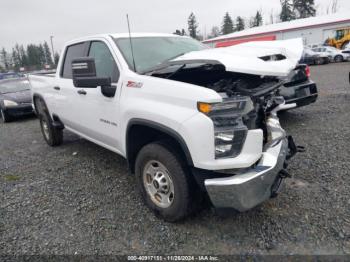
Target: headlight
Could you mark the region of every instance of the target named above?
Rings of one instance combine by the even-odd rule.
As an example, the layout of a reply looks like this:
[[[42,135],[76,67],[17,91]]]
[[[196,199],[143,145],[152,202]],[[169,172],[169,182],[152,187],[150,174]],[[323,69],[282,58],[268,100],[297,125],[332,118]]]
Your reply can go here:
[[[18,103],[15,102],[10,100],[4,100],[4,103],[5,107],[13,107],[18,106]]]
[[[210,117],[214,125],[214,132],[215,158],[235,157],[239,154],[243,146],[248,128],[243,123],[242,116],[248,113],[254,109],[252,101],[249,97],[234,98],[236,99],[229,98],[225,99],[220,103],[206,103],[198,102],[198,110]]]

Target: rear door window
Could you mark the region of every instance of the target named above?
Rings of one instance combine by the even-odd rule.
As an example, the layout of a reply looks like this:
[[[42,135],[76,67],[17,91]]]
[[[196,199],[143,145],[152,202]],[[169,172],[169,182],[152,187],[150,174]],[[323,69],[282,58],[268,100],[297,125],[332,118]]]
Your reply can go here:
[[[85,43],[81,43],[73,45],[67,47],[65,56],[63,68],[61,72],[61,76],[64,78],[72,79],[72,70],[71,66],[72,60],[76,58],[83,57],[85,54],[84,49],[85,51]]]

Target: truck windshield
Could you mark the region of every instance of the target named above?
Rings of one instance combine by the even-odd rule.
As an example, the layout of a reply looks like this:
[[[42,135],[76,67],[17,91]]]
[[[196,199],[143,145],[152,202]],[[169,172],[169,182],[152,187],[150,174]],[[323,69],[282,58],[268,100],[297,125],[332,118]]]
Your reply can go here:
[[[190,38],[184,37],[175,37],[136,37],[132,38],[132,42],[133,48],[136,67],[136,72],[142,72],[147,71],[161,64],[185,53],[202,50],[208,48],[200,42]],[[131,70],[134,70],[130,44],[130,38],[116,38],[115,41],[122,54],[124,58],[127,62]]]

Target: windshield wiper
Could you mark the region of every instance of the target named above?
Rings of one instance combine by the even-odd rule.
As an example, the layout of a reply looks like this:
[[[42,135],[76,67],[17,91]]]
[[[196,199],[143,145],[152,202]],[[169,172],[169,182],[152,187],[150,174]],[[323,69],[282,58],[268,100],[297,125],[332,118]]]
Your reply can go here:
[[[168,79],[176,74],[184,68],[186,67],[186,64],[184,64],[172,73],[165,78]]]
[[[172,60],[185,54],[186,53],[183,53],[179,54],[170,58],[169,58],[156,66],[148,70],[141,72],[139,73],[142,74],[150,74],[166,68],[170,66],[168,63]]]

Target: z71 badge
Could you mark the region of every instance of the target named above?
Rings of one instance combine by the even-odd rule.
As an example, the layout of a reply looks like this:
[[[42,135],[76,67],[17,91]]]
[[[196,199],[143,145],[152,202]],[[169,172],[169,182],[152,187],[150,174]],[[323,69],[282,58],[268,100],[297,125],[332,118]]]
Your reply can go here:
[[[141,88],[143,85],[143,83],[141,82],[128,81],[126,85],[128,87],[137,88]]]

